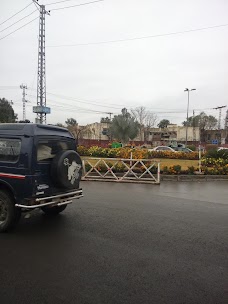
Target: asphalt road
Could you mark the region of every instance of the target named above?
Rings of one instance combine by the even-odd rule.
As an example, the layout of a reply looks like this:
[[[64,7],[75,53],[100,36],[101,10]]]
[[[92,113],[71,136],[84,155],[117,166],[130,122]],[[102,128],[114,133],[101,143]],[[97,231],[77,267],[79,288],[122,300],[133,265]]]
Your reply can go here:
[[[23,219],[14,233],[0,234],[0,304],[44,304],[48,303],[97,304],[127,303],[134,304],[160,303],[177,304],[207,304],[228,303],[226,284],[228,280],[227,271],[227,222],[228,182],[176,183],[163,183],[159,186],[89,182],[83,182],[84,198],[69,206],[64,213],[50,220],[39,211],[34,214],[28,219]]]

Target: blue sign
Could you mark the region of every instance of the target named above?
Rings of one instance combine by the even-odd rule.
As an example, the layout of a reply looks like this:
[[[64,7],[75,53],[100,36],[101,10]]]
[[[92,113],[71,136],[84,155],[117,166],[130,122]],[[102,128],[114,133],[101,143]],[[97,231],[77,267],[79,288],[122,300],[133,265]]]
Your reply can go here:
[[[212,144],[218,144],[218,140],[217,139],[213,139],[215,140],[212,140]]]

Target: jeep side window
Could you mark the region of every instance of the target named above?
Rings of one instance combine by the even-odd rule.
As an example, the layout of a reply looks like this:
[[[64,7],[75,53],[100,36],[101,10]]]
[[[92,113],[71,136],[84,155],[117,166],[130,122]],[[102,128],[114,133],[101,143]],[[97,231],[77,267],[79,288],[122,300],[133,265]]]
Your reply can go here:
[[[15,162],[19,159],[20,152],[21,148],[21,141],[16,139],[5,139],[1,138],[0,141],[0,161]]]
[[[50,159],[54,157],[56,155],[51,154],[51,150],[52,150],[50,146],[44,144],[40,144],[38,145],[37,154],[37,161],[40,161]]]
[[[41,141],[38,143],[37,150],[37,161],[47,161],[53,159],[58,152],[65,150],[71,150],[72,148],[72,146],[70,142],[60,141],[46,140],[48,141]]]

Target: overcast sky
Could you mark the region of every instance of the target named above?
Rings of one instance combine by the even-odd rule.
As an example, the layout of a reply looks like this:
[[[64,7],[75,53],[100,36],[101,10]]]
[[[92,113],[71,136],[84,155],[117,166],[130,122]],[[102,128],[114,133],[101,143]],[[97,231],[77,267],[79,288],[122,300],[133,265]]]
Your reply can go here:
[[[180,123],[186,118],[187,96],[185,88],[197,88],[190,95],[190,116],[193,110],[204,109],[206,113],[218,116],[218,111],[210,109],[219,106],[227,105],[228,71],[228,26],[213,28],[206,30],[141,39],[127,40],[133,38],[138,38],[228,24],[228,0],[106,0],[85,5],[58,10],[53,9],[94,1],[92,0],[74,0],[48,5],[61,0],[39,0],[39,4],[45,4],[47,9],[51,10],[50,16],[46,16],[46,60],[47,106],[51,106],[51,113],[47,118],[48,123],[64,122],[69,117],[75,118],[81,125],[97,121],[108,114],[97,113],[92,111],[119,113],[124,106],[129,110],[138,106],[144,106],[158,115],[159,119],[166,118],[173,123]],[[19,119],[22,119],[22,90],[18,87],[23,83],[28,85],[26,115],[33,123],[36,115],[32,113],[32,106],[36,104],[37,63],[38,51],[38,34],[39,18],[31,23],[0,41],[0,97],[4,97],[14,102],[14,107]],[[38,10],[31,15],[8,29],[4,29],[35,10],[36,6],[32,4],[23,11],[0,26],[0,39],[25,24],[39,15]],[[30,3],[30,0],[0,0],[0,24]],[[109,41],[125,40],[117,42],[94,44],[93,43]]]

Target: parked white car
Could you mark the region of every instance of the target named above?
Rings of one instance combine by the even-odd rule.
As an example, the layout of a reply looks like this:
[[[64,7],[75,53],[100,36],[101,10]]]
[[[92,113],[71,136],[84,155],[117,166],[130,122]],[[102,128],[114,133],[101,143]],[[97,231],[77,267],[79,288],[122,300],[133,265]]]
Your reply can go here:
[[[163,151],[176,152],[173,148],[166,146],[158,146],[152,149],[148,149],[148,151]]]
[[[218,147],[217,151],[224,150],[228,150],[228,148],[224,147]]]

